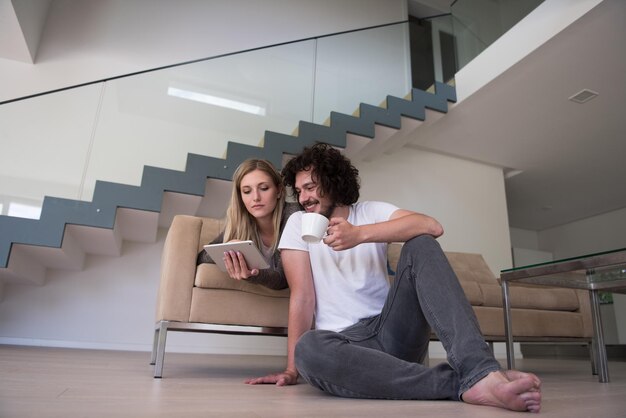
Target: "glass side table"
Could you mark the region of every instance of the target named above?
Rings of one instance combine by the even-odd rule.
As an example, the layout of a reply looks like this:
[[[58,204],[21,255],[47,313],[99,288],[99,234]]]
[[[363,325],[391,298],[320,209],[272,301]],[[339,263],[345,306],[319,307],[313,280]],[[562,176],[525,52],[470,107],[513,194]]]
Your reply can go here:
[[[607,359],[599,305],[599,291],[609,291],[621,293],[626,291],[626,248],[610,251],[526,266],[518,267],[501,271],[500,275],[503,295],[505,336],[507,359],[507,366],[510,370],[515,367],[515,362],[513,350],[513,337],[511,321],[511,311],[509,293],[509,283],[514,282],[519,282],[556,287],[589,290],[593,328],[592,351],[597,368],[600,382],[609,382]]]

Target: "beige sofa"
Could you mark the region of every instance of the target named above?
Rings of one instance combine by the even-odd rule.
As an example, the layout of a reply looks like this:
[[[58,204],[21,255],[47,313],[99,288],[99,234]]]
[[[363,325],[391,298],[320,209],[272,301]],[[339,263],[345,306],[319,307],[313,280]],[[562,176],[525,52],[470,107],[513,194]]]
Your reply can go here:
[[[557,342],[578,341],[590,343],[593,331],[592,326],[590,304],[588,292],[580,290],[553,288],[541,286],[519,285],[510,285],[511,312],[513,333],[516,341],[530,341],[534,342],[549,341]],[[481,255],[455,252],[445,252],[448,259],[478,319],[481,330],[486,340],[491,342],[504,341],[504,319],[501,286]],[[388,251],[389,263],[394,270],[401,250],[401,244],[391,244]]]
[[[151,364],[155,364],[155,377],[162,377],[167,331],[176,331],[242,334],[286,335],[289,298],[289,290],[271,290],[259,285],[233,280],[211,263],[196,266],[197,253],[218,234],[222,226],[220,220],[181,215],[174,218],[166,239],[161,262],[161,280],[158,294],[155,333]],[[511,291],[513,331],[516,341],[578,341],[589,343],[592,335],[592,328],[589,299],[586,292],[567,289],[555,289],[512,286]],[[477,316],[482,331],[487,341],[504,341],[504,331],[501,287],[481,255],[445,252]],[[402,244],[391,244],[388,251],[390,268],[395,271]]]

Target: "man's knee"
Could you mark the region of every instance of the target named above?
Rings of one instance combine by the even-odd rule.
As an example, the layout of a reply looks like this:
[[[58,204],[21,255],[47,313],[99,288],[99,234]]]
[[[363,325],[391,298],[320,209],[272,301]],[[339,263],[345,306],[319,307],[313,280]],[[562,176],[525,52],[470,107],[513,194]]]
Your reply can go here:
[[[298,341],[295,348],[295,359],[296,367],[301,374],[306,374],[307,370],[315,369],[317,364],[324,356],[324,331],[312,330],[303,334]]]
[[[441,251],[441,248],[437,240],[433,236],[424,234],[417,236],[405,242],[402,251],[407,252],[411,251],[412,252],[437,251]]]
[[[307,331],[300,337],[296,345],[295,351],[296,359],[300,357],[309,357],[309,352],[314,351],[313,346],[317,344],[317,340],[315,336],[315,331]]]

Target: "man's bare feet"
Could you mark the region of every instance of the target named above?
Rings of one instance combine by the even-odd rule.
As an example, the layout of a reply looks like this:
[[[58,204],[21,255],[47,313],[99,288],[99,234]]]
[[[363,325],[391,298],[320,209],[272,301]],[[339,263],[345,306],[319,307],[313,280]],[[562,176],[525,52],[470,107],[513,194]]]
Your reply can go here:
[[[468,390],[462,394],[462,400],[467,403],[481,405],[493,406],[516,411],[527,411],[537,413],[540,411],[541,403],[540,380],[536,375],[529,373],[525,373],[513,370],[491,372]]]

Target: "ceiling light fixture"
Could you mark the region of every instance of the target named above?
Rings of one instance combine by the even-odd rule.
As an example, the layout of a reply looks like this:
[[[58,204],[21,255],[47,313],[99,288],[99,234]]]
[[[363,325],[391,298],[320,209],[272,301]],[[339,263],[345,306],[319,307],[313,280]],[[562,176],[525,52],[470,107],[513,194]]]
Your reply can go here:
[[[186,90],[176,88],[172,87],[168,87],[168,95],[198,102],[235,110],[262,116],[266,116],[266,110],[264,107],[247,103],[241,101],[233,100],[207,94]]]
[[[581,104],[585,103],[594,98],[597,97],[599,93],[596,92],[588,89],[584,89],[579,92],[568,98],[571,101]]]

